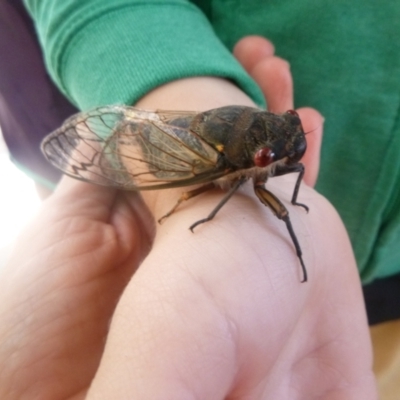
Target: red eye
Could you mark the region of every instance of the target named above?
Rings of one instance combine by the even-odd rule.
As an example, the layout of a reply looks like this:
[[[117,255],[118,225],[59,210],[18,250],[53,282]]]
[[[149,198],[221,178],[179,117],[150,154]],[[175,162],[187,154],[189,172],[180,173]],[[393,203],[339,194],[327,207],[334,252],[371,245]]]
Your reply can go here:
[[[267,147],[266,147],[257,151],[254,157],[254,164],[258,167],[265,167],[269,165],[274,162],[274,156],[275,156],[271,149]]]
[[[287,110],[286,113],[291,114],[291,115],[299,117],[298,113],[294,110]]]

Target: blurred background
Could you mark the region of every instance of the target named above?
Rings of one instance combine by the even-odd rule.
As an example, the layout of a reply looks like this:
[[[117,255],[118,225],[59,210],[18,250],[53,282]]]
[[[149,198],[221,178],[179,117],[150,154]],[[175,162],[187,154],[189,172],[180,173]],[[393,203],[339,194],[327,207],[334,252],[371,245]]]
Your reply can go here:
[[[23,228],[33,217],[37,211],[41,202],[36,192],[34,182],[16,167],[10,160],[9,155],[0,130],[0,268],[4,265],[8,258],[12,249],[15,240],[18,234]]]

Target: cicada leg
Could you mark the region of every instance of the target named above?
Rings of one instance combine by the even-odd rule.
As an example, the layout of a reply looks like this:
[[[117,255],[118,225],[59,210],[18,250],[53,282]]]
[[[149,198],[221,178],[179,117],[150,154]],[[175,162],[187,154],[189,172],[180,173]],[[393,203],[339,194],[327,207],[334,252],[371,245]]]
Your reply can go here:
[[[306,282],[308,278],[306,268],[302,258],[302,251],[299,243],[295,233],[292,226],[289,216],[289,212],[280,200],[272,193],[265,188],[264,184],[255,184],[254,189],[255,193],[259,199],[263,204],[271,209],[275,216],[285,222],[288,231],[293,243],[302,268],[303,276],[302,282]],[[294,204],[302,206],[299,202]]]
[[[299,173],[295,186],[291,202],[294,206],[295,205],[303,207],[308,213],[309,209],[308,206],[302,203],[297,203],[297,198],[301,182],[303,178],[305,172],[304,165],[300,163],[299,163],[297,164],[296,165],[297,169],[295,170],[299,172]]]
[[[168,217],[174,213],[176,209],[180,206],[181,203],[190,199],[198,195],[214,188],[215,188],[215,183],[211,182],[207,184],[192,190],[185,192],[183,192],[172,209],[159,219],[158,221],[160,224]]]
[[[201,224],[209,221],[213,219],[218,212],[227,202],[233,195],[237,190],[247,179],[246,177],[242,177],[235,181],[235,182],[228,192],[222,199],[214,209],[207,217],[196,222],[189,227],[189,229],[193,232],[194,228]]]
[[[296,163],[294,164],[284,164],[277,166],[274,172],[274,176],[279,176],[284,175],[290,173],[297,172],[299,173],[294,189],[292,196],[291,202],[293,205],[302,206],[308,213],[309,209],[305,204],[297,203],[297,198],[301,182],[303,178],[305,171],[305,166],[301,163]]]

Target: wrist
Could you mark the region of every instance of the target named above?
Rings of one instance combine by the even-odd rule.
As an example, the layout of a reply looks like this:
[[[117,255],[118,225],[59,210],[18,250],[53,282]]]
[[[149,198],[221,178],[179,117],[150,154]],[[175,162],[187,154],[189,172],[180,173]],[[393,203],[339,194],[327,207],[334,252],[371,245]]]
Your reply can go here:
[[[181,110],[196,111],[201,111],[229,105],[243,105],[255,107],[255,103],[239,88],[233,83],[228,80],[217,77],[204,76],[200,77],[187,78],[170,82],[154,89],[139,100],[135,105],[135,107],[146,109]]]
[[[187,78],[171,82],[156,88],[138,101],[134,106],[142,109],[155,110],[175,110],[200,111],[231,105],[243,105],[252,107],[256,107],[255,103],[240,89],[234,83],[222,78],[205,76],[201,77]],[[156,221],[172,208],[182,193],[191,189],[192,187],[177,188],[165,190],[143,191],[142,194],[144,201],[154,216]]]

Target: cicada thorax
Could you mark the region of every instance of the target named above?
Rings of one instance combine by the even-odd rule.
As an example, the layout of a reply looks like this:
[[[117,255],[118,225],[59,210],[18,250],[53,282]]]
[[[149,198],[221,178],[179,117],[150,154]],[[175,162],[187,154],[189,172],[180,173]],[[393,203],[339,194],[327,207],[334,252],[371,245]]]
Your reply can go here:
[[[253,165],[248,153],[245,145],[247,132],[251,125],[255,109],[247,107],[233,106],[229,106],[212,110],[198,114],[193,120],[190,129],[209,143],[221,154],[227,166],[235,170],[249,168]]]

